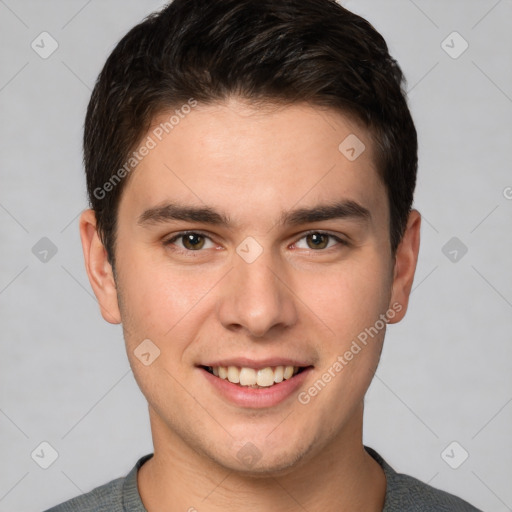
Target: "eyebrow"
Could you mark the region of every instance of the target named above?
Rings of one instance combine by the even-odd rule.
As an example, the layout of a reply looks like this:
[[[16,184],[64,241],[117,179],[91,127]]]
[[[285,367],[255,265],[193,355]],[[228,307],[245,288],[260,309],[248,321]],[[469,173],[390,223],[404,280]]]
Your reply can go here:
[[[215,225],[229,225],[230,221],[228,217],[221,213],[217,212],[212,208],[208,207],[196,207],[180,205],[175,203],[167,203],[167,204],[147,209],[139,216],[137,222],[139,225],[152,224],[157,224],[175,220],[182,221],[192,221]]]
[[[295,226],[301,224],[311,223],[335,219],[350,219],[368,222],[371,218],[371,214],[369,210],[353,200],[343,200],[332,204],[319,205],[309,208],[301,208],[283,213],[280,220],[280,224]]]
[[[322,204],[306,208],[300,208],[282,213],[278,224],[294,226],[304,224],[336,219],[348,219],[367,222],[371,219],[371,213],[367,208],[352,200],[342,200],[331,204]],[[229,216],[210,207],[197,207],[182,205],[175,203],[166,203],[166,204],[147,209],[138,217],[137,224],[142,226],[159,224],[171,221],[189,221],[215,225],[229,226],[232,224]]]

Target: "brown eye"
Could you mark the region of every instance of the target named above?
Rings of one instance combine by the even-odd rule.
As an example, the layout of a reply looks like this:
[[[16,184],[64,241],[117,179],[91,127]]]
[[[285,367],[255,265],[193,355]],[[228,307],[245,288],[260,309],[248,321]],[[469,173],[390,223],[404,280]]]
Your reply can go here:
[[[328,232],[318,231],[312,231],[303,235],[302,238],[295,243],[295,247],[299,249],[304,249],[308,250],[321,251],[325,249],[330,249],[337,245],[339,249],[349,244],[345,240]]]
[[[314,249],[323,249],[328,246],[330,236],[326,234],[322,233],[312,233],[306,236],[306,240],[309,248]]]
[[[181,237],[183,241],[183,245],[186,249],[193,250],[197,250],[203,248],[205,241],[204,237],[202,235],[195,233],[188,233],[190,234],[182,235]]]
[[[201,250],[210,249],[214,247],[213,241],[206,235],[196,232],[182,232],[177,234],[170,239],[164,242],[164,245],[178,252],[205,252]]]

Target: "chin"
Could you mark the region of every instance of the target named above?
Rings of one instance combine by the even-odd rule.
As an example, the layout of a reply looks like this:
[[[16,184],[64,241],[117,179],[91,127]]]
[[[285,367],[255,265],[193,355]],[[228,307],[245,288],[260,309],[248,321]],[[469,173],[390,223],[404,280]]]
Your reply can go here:
[[[221,454],[218,453],[211,457],[214,462],[228,470],[235,472],[240,475],[252,478],[266,478],[283,476],[292,472],[303,464],[307,462],[308,455],[313,449],[312,445],[308,447],[302,443],[287,447],[271,445],[268,441],[265,447],[260,450],[250,441],[248,441],[239,448],[232,448],[228,454]]]

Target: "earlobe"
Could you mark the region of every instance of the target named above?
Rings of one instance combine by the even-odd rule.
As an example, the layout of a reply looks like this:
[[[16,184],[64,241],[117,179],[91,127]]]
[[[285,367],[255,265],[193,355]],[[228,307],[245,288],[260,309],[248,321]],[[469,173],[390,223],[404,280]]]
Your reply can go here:
[[[117,297],[117,292],[112,267],[109,262],[105,248],[97,232],[96,225],[96,217],[93,210],[87,209],[82,212],[80,219],[80,233],[86,269],[91,286],[98,301],[103,318],[108,322],[113,324],[117,324],[121,323],[121,317]]]
[[[405,315],[407,308],[415,273],[419,250],[420,242],[420,237],[421,215],[417,210],[412,210],[409,215],[407,225],[402,240],[397,249],[396,254],[391,298],[389,308],[394,304],[399,304],[401,308],[394,318],[389,320],[389,323],[398,323]]]

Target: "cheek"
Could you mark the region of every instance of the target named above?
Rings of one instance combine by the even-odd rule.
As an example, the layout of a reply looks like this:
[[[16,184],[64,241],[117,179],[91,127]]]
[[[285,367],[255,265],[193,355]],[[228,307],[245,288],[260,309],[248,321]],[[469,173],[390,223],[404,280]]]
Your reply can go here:
[[[354,260],[345,262],[337,268],[333,267],[326,271],[325,276],[312,275],[306,280],[301,275],[301,296],[311,298],[307,302],[311,309],[323,322],[341,343],[350,339],[366,328],[374,325],[380,314],[386,313],[391,291],[391,281],[389,269],[381,262],[382,258],[374,257],[368,257],[363,261]]]
[[[121,311],[123,323],[127,329],[129,339],[150,338],[163,346],[168,345],[169,338],[180,338],[179,333],[190,326],[190,319],[200,311],[196,306],[208,295],[218,278],[210,274],[191,267],[177,269],[169,264],[156,263],[141,253],[127,251],[131,256],[130,261],[120,261],[119,276],[119,287],[121,298]]]
[[[143,393],[154,406],[158,401],[157,397],[160,388],[169,389],[176,385],[174,378],[183,379],[189,368],[182,366],[183,355],[196,336],[197,326],[202,324],[197,317],[200,313],[201,297],[207,292],[201,284],[200,279],[166,272],[164,266],[159,269],[133,261],[131,265],[124,272],[120,281],[121,309],[124,336],[127,354],[136,380]],[[149,360],[143,360],[143,354],[150,352]]]
[[[322,356],[315,380],[301,395],[302,404],[308,403],[306,410],[314,412],[313,416],[321,418],[324,425],[337,425],[351,415],[360,404],[371,382],[379,360],[387,324],[381,318],[388,310],[391,283],[389,268],[381,263],[381,258],[367,258],[364,264],[357,263],[343,265],[336,273],[331,269],[329,278],[321,287],[317,287],[312,299],[311,308],[329,329],[329,333],[321,339],[318,350]]]

